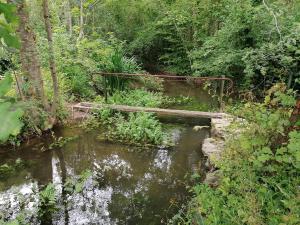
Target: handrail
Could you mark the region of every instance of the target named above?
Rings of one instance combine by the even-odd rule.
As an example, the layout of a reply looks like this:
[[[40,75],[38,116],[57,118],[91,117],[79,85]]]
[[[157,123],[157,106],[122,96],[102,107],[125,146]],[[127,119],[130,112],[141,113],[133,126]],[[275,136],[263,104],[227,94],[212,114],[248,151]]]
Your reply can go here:
[[[220,111],[223,111],[223,106],[224,108],[223,101],[223,96],[225,81],[229,81],[230,85],[227,89],[227,95],[231,95],[233,91],[233,88],[234,84],[233,80],[224,76],[220,77],[204,77],[184,76],[169,75],[157,74],[138,74],[124,73],[120,73],[100,72],[95,72],[92,74],[98,74],[104,76],[113,76],[142,77],[153,77],[167,79],[173,79],[179,81],[191,80],[198,81],[203,81],[218,80],[222,81],[220,95]],[[105,84],[105,100],[107,103],[107,98],[106,81]]]
[[[232,79],[231,78],[223,77],[202,77],[184,76],[169,75],[157,74],[138,74],[122,73],[118,73],[100,72],[95,72],[92,74],[97,74],[107,76],[121,76],[142,77],[149,77],[168,78],[174,78],[179,80],[183,79],[184,80],[188,79],[195,80],[205,80],[203,81],[212,80],[218,80],[229,81],[230,84],[227,90],[229,94],[229,90],[233,90],[234,83]],[[231,94],[230,92],[229,96]]]

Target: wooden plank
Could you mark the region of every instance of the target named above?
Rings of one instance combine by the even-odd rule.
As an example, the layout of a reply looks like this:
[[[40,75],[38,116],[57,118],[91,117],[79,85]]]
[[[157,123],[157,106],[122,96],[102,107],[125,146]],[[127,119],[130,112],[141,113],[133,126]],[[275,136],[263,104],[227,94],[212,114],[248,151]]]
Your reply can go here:
[[[72,107],[74,108],[81,109],[95,109],[108,108],[119,111],[128,112],[150,112],[155,113],[159,115],[166,115],[184,117],[205,118],[221,118],[225,115],[224,113],[208,112],[194,111],[182,110],[168,109],[156,108],[140,107],[123,105],[105,104],[98,104],[86,102],[82,102]]]

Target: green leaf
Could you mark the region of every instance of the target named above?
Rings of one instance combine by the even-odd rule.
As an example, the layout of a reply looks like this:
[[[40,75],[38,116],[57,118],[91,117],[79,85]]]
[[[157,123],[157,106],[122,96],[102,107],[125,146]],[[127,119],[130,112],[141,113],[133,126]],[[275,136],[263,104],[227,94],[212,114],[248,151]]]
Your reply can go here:
[[[5,20],[2,19],[0,22],[0,40],[2,37],[7,46],[17,48],[21,47],[20,46],[20,44],[18,38],[15,36],[13,27],[18,21],[17,17],[15,13],[15,8],[14,4],[9,4],[0,2],[0,17],[2,13],[3,15],[4,13]]]
[[[15,9],[16,9],[14,5],[13,4],[1,3],[0,1],[0,14],[2,14],[3,13],[7,22],[10,23],[18,22],[17,21],[17,17],[15,15]]]
[[[8,44],[6,45],[10,47],[19,48],[20,46],[20,44],[18,38],[16,36],[12,35],[8,29],[4,27],[0,27],[0,38],[3,38],[5,43]]]
[[[9,136],[11,135],[15,136],[19,134],[23,125],[23,124],[20,120],[23,114],[23,110],[19,109],[13,110],[11,106],[12,106],[12,104],[8,102],[4,102],[6,103],[0,103],[0,116],[1,120],[0,135],[0,141],[4,142],[8,140]]]
[[[9,91],[11,90],[11,86],[12,82],[13,81],[11,76],[7,76],[2,80],[0,82],[0,98],[6,95],[8,92]]]

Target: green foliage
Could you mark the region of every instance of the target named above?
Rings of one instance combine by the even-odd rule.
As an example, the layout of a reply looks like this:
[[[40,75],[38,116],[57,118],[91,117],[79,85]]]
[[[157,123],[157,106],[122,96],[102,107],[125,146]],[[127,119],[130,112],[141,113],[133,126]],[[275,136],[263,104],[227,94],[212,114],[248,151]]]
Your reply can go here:
[[[72,64],[64,66],[64,72],[66,76],[67,80],[68,92],[69,95],[73,95],[76,99],[90,99],[94,97],[96,93],[91,83],[91,79],[88,74],[84,67],[82,67],[82,65],[72,63]]]
[[[73,96],[75,100],[79,99],[84,99],[89,100],[94,98],[98,94],[104,93],[104,82],[107,82],[107,89],[111,94],[115,90],[122,90],[125,88],[125,84],[128,83],[126,79],[110,76],[105,79],[99,75],[95,75],[92,73],[101,71],[108,72],[122,72],[133,73],[138,72],[141,70],[134,58],[130,58],[125,55],[123,44],[111,36],[107,41],[101,38],[95,39],[83,39],[75,46],[71,43],[65,43],[64,52],[59,52],[59,57],[61,58],[58,62],[59,71],[64,75],[66,86],[66,92],[68,96]]]
[[[151,107],[159,107],[163,105],[163,103],[167,101],[167,98],[163,96],[164,95],[160,92],[150,92],[143,89],[134,89],[136,90],[126,91],[116,92],[108,99],[108,103],[113,104],[120,104],[132,106]]]
[[[40,203],[38,212],[38,216],[42,223],[50,223],[53,213],[55,213],[57,211],[57,207],[56,206],[57,200],[55,188],[53,184],[51,183],[49,183],[44,190],[43,190],[39,193]]]
[[[0,81],[0,115],[2,123],[2,125],[0,129],[0,142],[6,142],[9,138],[11,136],[16,136],[20,133],[22,126],[23,128],[23,124],[20,120],[23,114],[23,110],[17,107],[17,105],[5,97],[7,93],[11,88],[12,83],[12,79],[10,76],[6,76],[4,80]]]
[[[102,14],[95,19],[101,26],[94,28],[100,32],[113,32],[118,39],[128,42],[127,49],[141,61],[143,62],[146,68],[153,69],[165,70],[178,74],[193,74],[199,76],[217,76],[224,75],[234,78],[237,84],[245,88],[257,88],[257,85],[267,88],[279,80],[294,84],[295,78],[299,76],[297,68],[299,63],[297,34],[299,33],[299,23],[300,19],[299,12],[299,2],[278,0],[266,2],[250,0],[223,0],[219,1],[205,0],[191,0],[163,1],[157,0],[153,1],[145,0],[140,1],[133,6],[127,0],[120,2],[110,1],[108,0],[94,7]],[[293,74],[292,81],[287,78]],[[276,28],[274,15],[278,24]]]
[[[78,138],[78,136],[68,137],[56,137],[54,133],[55,132],[51,132],[51,134],[53,141],[49,146],[48,149],[52,150],[53,149],[57,148],[61,148],[67,144],[68,143]]]
[[[108,135],[112,137],[116,140],[121,140],[127,143],[132,144],[141,145],[146,144],[161,145],[164,140],[164,134],[161,123],[150,113],[129,113],[127,118],[123,117],[125,116],[118,115],[114,118],[115,126],[110,126]]]
[[[124,53],[123,46],[123,44],[121,43],[116,42],[115,39],[111,39],[114,41],[113,44],[114,51],[111,53],[107,61],[107,64],[104,65],[100,68],[102,71],[114,73],[135,73],[141,71],[140,67],[138,65],[135,61],[134,58],[127,58]],[[108,83],[107,84],[107,88],[109,93],[111,94],[115,92],[116,91],[124,91],[125,87],[129,80],[120,76],[106,76],[104,82]]]
[[[239,125],[240,134],[226,142],[226,148],[221,160],[217,162],[217,166],[220,170],[222,177],[220,185],[215,189],[202,184],[197,184],[193,189],[195,196],[192,201],[185,219],[185,224],[275,224],[298,224],[300,221],[299,178],[300,172],[299,143],[300,131],[289,131],[290,122],[289,120],[295,101],[293,93],[286,90],[284,85],[279,84],[270,89],[266,98],[265,103],[249,103],[234,112],[239,116],[243,117],[248,120],[248,125]]]
[[[245,86],[251,86],[252,84],[253,89],[257,92],[263,88],[269,88],[275,82],[284,82],[292,88],[298,87],[296,80],[300,78],[299,70],[300,64],[300,41],[299,36],[297,31],[296,33],[291,35],[292,36],[285,37],[283,41],[277,44],[269,43],[264,44],[259,48],[248,52],[244,59],[246,66],[245,70],[246,74]]]
[[[100,139],[107,139],[117,141],[121,141],[129,144],[146,146],[147,145],[163,145],[161,144],[169,145],[168,136],[163,130],[162,125],[156,117],[152,114],[142,112],[125,114],[117,113],[110,109],[103,109],[94,112],[95,116],[88,119],[83,126],[88,128],[88,129],[100,127],[102,123],[105,127],[106,131]],[[166,104],[171,104],[171,99],[164,97],[161,92],[150,92],[143,89],[135,89],[135,90],[115,92],[112,96],[108,98],[108,103],[113,104],[121,104],[133,106],[148,107],[162,107]],[[103,98],[100,98],[98,102],[103,103]]]
[[[26,220],[25,222],[25,217],[24,213],[21,213],[17,215],[16,219],[6,222],[5,222],[1,220],[0,221],[0,225],[27,225]]]
[[[23,124],[20,120],[23,114],[23,112],[20,108],[16,110],[12,109],[12,104],[8,102],[6,102],[0,104],[0,114],[3,121],[3,123],[0,130],[0,141],[3,142],[7,141],[10,136],[10,135],[15,136],[19,134]]]
[[[27,101],[21,105],[24,110],[24,114],[22,120],[24,124],[24,126],[21,133],[24,137],[32,135],[32,134],[37,135],[41,135],[43,131],[47,130],[52,128],[53,125],[50,120],[50,112],[45,111],[38,101]]]
[[[19,48],[19,41],[17,37],[15,36],[14,32],[14,28],[17,24],[17,18],[15,15],[15,8],[14,4],[11,4],[0,2],[0,16],[5,16],[0,18],[0,40],[3,39],[4,43],[9,47]]]

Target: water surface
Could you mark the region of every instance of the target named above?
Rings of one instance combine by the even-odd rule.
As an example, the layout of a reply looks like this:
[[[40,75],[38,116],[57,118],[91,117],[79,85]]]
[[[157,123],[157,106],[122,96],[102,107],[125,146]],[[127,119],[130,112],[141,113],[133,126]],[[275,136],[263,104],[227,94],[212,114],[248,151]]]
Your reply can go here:
[[[42,187],[50,182],[54,183],[59,200],[59,210],[52,219],[52,224],[135,224],[140,225],[163,224],[176,213],[179,207],[184,204],[189,196],[186,186],[188,181],[186,175],[195,172],[201,173],[201,165],[202,161],[201,146],[203,139],[209,135],[209,130],[205,129],[195,132],[191,123],[172,124],[171,132],[176,142],[176,146],[170,149],[158,148],[147,150],[137,149],[129,146],[101,141],[97,138],[100,131],[85,132],[77,127],[61,128],[55,130],[55,137],[65,137],[78,136],[78,138],[69,142],[61,148],[44,151],[53,140],[50,135],[41,139],[33,139],[16,150],[0,149],[0,164],[8,163],[19,158],[23,161],[30,162],[25,168],[13,177],[0,181],[0,210],[6,219],[14,218],[20,210],[25,208],[34,211],[26,214],[31,216],[31,220],[34,225],[36,218],[36,207],[38,203],[38,192]],[[85,180],[83,187],[80,192],[66,193],[63,184],[70,179],[75,179],[87,170],[91,171],[89,176]],[[204,123],[203,121],[195,123],[194,124]]]

